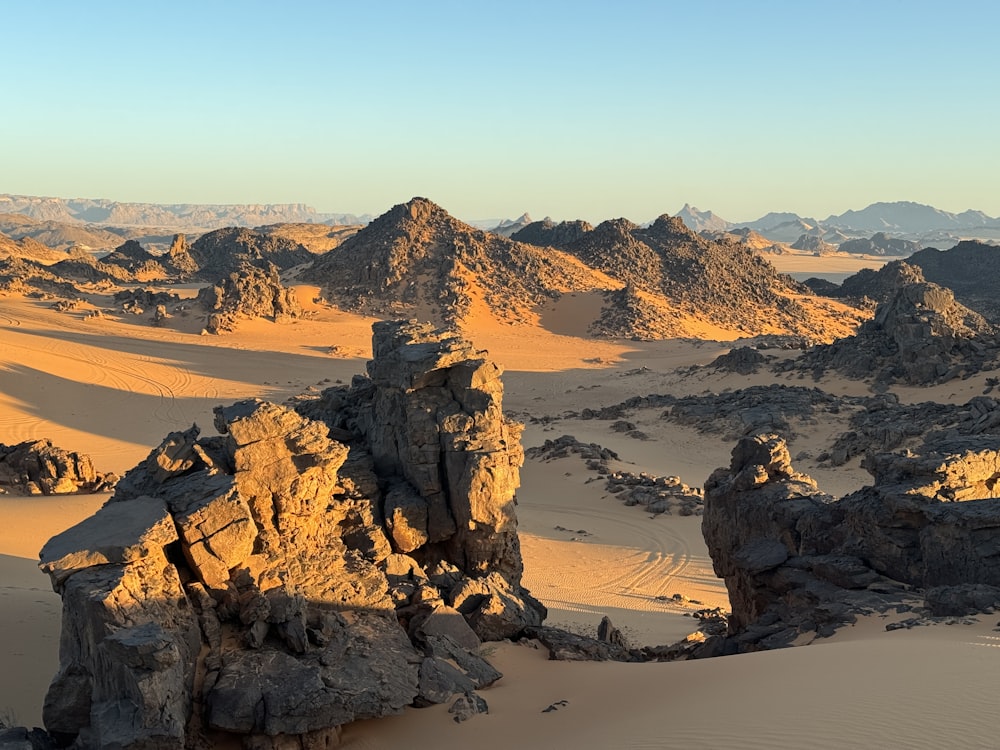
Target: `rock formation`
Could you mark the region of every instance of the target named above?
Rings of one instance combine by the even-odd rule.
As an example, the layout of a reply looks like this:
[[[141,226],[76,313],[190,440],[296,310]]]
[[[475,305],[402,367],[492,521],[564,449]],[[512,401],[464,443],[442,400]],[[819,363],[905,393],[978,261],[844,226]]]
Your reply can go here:
[[[179,250],[171,256],[179,268],[192,268],[191,273],[199,279],[212,282],[237,271],[246,264],[263,268],[272,264],[282,271],[313,260],[314,256],[302,245],[281,236],[265,234],[244,228],[229,227],[204,234],[188,248],[186,256]]]
[[[302,315],[302,310],[294,291],[283,286],[277,267],[269,263],[265,268],[244,264],[224,278],[200,290],[195,301],[208,312],[206,329],[210,334],[234,330],[240,319],[264,317],[277,322],[286,322]]]
[[[944,251],[931,248],[918,251],[908,258],[908,263],[919,267],[928,281],[947,287],[953,291],[958,301],[995,322],[1000,322],[1000,305],[997,301],[996,282],[1000,275],[1000,246],[975,241],[963,241]]]
[[[847,278],[839,285],[820,279],[813,278],[807,279],[805,283],[818,294],[836,298],[848,298],[860,303],[867,299],[877,303],[888,302],[902,286],[927,282],[919,268],[901,260],[896,260],[887,263],[877,270],[866,268]]]
[[[830,332],[807,312],[802,300],[794,297],[809,291],[790,277],[780,274],[758,253],[742,243],[733,241],[714,242],[695,234],[678,218],[663,215],[647,227],[639,227],[624,219],[607,221],[566,246],[567,250],[592,267],[624,282],[630,294],[610,293],[600,323],[604,335],[630,336],[629,330],[610,331],[609,321],[634,319],[642,328],[653,328],[647,321],[657,321],[657,326],[685,330],[685,318],[749,334],[780,331],[813,336],[829,341]],[[661,307],[658,313],[649,314],[658,301]],[[849,329],[849,317],[844,315],[845,331]]]
[[[511,637],[542,621],[546,611],[520,584],[521,562],[513,505],[521,460],[520,427],[502,416],[500,369],[464,341],[419,323],[376,323],[370,376],[298,405],[315,420],[283,406],[254,399],[215,409],[218,437],[201,438],[197,427],[171,434],[139,465],[125,475],[112,499],[96,515],[49,541],[41,553],[42,566],[63,598],[63,630],[59,670],[46,699],[44,717],[48,731],[63,743],[75,738],[84,747],[155,748],[209,748],[236,736],[253,748],[329,748],[342,724],[473,693],[501,676],[476,653],[481,640]]]
[[[459,325],[478,301],[496,318],[509,322],[522,322],[537,306],[558,297],[562,292],[600,288],[601,279],[560,250],[539,248],[464,224],[426,198],[415,198],[405,204],[398,204],[332,251],[316,259],[312,267],[303,273],[301,279],[322,285],[331,299],[343,307],[375,315],[406,313],[437,324]]]
[[[884,232],[877,232],[869,238],[852,239],[841,243],[839,247],[839,251],[855,254],[883,256],[909,256],[920,249],[920,242],[887,236]]]
[[[836,251],[837,247],[825,241],[821,235],[805,233],[798,237],[794,243],[789,246],[793,249],[809,252],[819,255],[830,253]]]
[[[97,472],[89,456],[55,447],[50,440],[27,441],[11,446],[0,444],[0,492],[5,492],[6,487],[19,494],[44,495],[102,492],[111,490],[119,479],[115,474]]]
[[[170,263],[170,255],[166,257],[167,263],[163,262],[163,258],[152,255],[135,240],[128,240],[100,260],[105,265],[114,266],[127,272],[133,280],[140,282],[148,282],[162,280],[169,278],[177,272]]]
[[[793,471],[785,441],[774,435],[760,435],[737,442],[730,467],[716,470],[706,482],[703,532],[717,574],[725,579],[732,607],[728,637],[707,650],[718,653],[779,647],[805,636],[826,635],[863,613],[912,610],[937,615],[960,615],[1000,604],[1000,500],[993,499],[1000,458],[1000,439],[993,435],[957,439],[926,448],[919,454],[873,454],[864,461],[875,483],[837,501],[819,490],[811,478]]]
[[[588,232],[593,230],[593,226],[583,220],[562,221],[558,224],[547,218],[541,221],[533,222],[509,235],[512,240],[542,247],[547,246],[561,248],[578,239]]]
[[[788,369],[808,369],[818,375],[827,369],[835,369],[854,379],[872,378],[876,383],[905,383],[911,385],[929,385],[994,367],[998,346],[996,330],[978,314],[956,302],[951,291],[932,283],[925,282],[901,286],[890,299],[877,307],[874,319],[863,324],[856,335],[839,340],[829,345],[822,345],[783,366]]]

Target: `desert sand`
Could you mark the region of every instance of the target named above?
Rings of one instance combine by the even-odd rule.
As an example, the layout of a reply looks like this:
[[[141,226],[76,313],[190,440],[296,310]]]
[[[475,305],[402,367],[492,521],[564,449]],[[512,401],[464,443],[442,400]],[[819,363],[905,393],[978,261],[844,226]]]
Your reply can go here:
[[[487,646],[505,678],[484,693],[491,714],[456,725],[443,705],[345,728],[344,747],[369,749],[413,747],[680,748],[997,747],[991,704],[1000,642],[993,618],[978,623],[886,632],[884,619],[868,620],[808,646],[708,660],[657,664],[547,662],[544,650],[516,644]],[[211,433],[213,406],[256,395],[276,401],[365,372],[372,321],[312,303],[316,290],[302,287],[299,296],[311,307],[311,318],[283,325],[257,320],[223,336],[201,336],[199,321],[175,320],[169,328],[154,328],[141,321],[87,316],[88,308],[58,313],[39,300],[0,297],[0,443],[47,437],[59,446],[90,454],[99,470],[125,472],[169,432],[196,424]],[[654,516],[618,502],[576,456],[550,461],[527,459],[517,500],[527,587],[550,608],[549,623],[589,632],[605,614],[636,644],[667,644],[695,630],[693,609],[728,605],[725,588],[713,573],[696,517]],[[474,318],[465,334],[505,367],[505,408],[529,423],[522,440],[527,448],[564,434],[613,449],[621,458],[612,468],[677,477],[699,487],[714,468],[728,463],[731,442],[659,420],[655,409],[630,417],[648,437],[647,441],[611,431],[607,422],[583,420],[565,415],[651,393],[694,394],[774,381],[775,375],[740,376],[685,368],[708,363],[731,345],[708,341],[620,342],[581,339],[578,312],[594,300],[579,299],[540,314],[541,325],[510,326]],[[38,726],[45,689],[57,667],[60,601],[36,566],[38,550],[49,537],[94,512],[107,495],[50,498],[0,496],[0,716]],[[865,484],[868,475],[854,462],[835,470],[820,469],[806,459],[796,467],[813,475],[826,491],[839,496]],[[931,389],[898,389],[904,400],[964,401],[982,391],[982,377]],[[834,418],[802,427],[791,451],[815,455],[844,425]],[[865,385],[830,377],[818,385],[834,393],[865,393]],[[673,593],[695,602],[674,602]]]

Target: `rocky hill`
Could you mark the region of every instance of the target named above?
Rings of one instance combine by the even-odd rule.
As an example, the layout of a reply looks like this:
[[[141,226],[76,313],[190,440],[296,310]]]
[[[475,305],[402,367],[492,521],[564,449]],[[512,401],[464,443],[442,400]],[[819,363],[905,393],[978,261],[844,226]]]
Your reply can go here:
[[[929,248],[917,252],[910,256],[907,262],[919,268],[927,280],[952,289],[959,301],[994,321],[1000,321],[1000,302],[997,297],[997,287],[1000,282],[1000,246],[971,241],[964,241],[945,251]]]
[[[173,252],[175,264],[187,265],[193,269],[192,274],[197,278],[213,282],[236,271],[245,264],[264,268],[269,262],[282,271],[312,261],[315,256],[299,243],[277,234],[268,234],[240,227],[227,227],[204,234],[187,249],[188,258],[184,257],[182,249],[177,247]]]
[[[331,226],[323,224],[295,223],[281,223],[256,227],[255,231],[265,235],[281,237],[302,245],[312,253],[321,254],[329,251],[337,247],[344,241],[355,234],[362,228],[361,224],[345,226]]]
[[[855,299],[868,298],[880,303],[890,301],[900,288],[912,284],[923,283],[927,281],[918,267],[901,260],[889,262],[877,270],[862,269],[842,282],[840,286],[841,295]]]
[[[511,234],[510,238],[516,241],[543,247],[547,246],[561,248],[578,239],[593,229],[593,225],[581,220],[563,221],[558,224],[547,218],[541,221],[533,222]]]
[[[780,274],[760,255],[739,242],[712,242],[688,229],[680,219],[663,215],[645,229],[623,219],[605,222],[565,248],[585,263],[625,283],[627,287],[660,298],[680,317],[750,334],[780,332],[816,335],[817,331],[806,310],[795,297],[808,290],[789,277]],[[601,318],[620,317],[619,300],[611,299]]]
[[[816,374],[832,368],[854,379],[870,379],[877,384],[903,383],[909,385],[929,385],[943,382],[997,366],[996,358],[1000,348],[996,329],[980,315],[958,303],[949,289],[926,281],[899,286],[889,299],[877,306],[874,319],[863,324],[855,335],[838,340],[829,345],[817,346],[797,359],[786,363],[784,367],[808,370]],[[906,273],[904,263],[896,271]]]
[[[439,323],[458,324],[482,303],[495,318],[520,322],[531,316],[534,308],[566,291],[592,289],[602,284],[595,274],[565,253],[551,248],[542,249],[464,224],[427,199],[417,198],[394,207],[332,251],[320,257],[299,278],[321,285],[338,305],[375,315],[404,314]]]
[[[877,232],[869,238],[862,238],[851,240],[841,243],[839,247],[839,251],[855,254],[883,256],[908,256],[919,250],[921,246],[919,242],[889,236],[883,232]]]
[[[548,246],[540,247],[479,230],[458,221],[427,199],[417,198],[384,214],[334,250],[318,258],[299,278],[321,285],[337,305],[375,315],[412,315],[423,320],[458,324],[474,311],[485,312],[502,321],[529,321],[540,306],[552,304],[567,291],[597,291],[605,294],[605,306],[590,330],[597,335],[636,338],[773,333],[795,333],[826,341],[849,332],[860,317],[844,308],[839,316],[816,316],[805,309],[812,303],[807,288],[780,274],[758,254],[739,242],[713,242],[691,232],[680,219],[663,216],[644,229],[624,219],[609,220],[592,229],[584,222],[556,224],[541,222],[526,228],[518,236],[537,237]]]

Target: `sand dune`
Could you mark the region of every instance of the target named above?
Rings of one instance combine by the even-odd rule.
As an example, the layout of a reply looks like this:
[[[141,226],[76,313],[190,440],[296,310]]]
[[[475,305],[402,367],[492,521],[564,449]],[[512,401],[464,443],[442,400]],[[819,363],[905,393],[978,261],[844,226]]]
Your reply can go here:
[[[345,729],[344,747],[364,749],[413,747],[676,748],[880,748],[997,747],[991,705],[1000,641],[990,618],[974,626],[955,625],[885,633],[883,620],[868,621],[808,647],[694,662],[631,664],[548,662],[543,651],[522,645],[498,644],[491,657],[506,677],[486,692],[491,714],[456,725],[443,705]],[[285,326],[256,320],[223,337],[198,336],[196,321],[158,329],[130,320],[85,318],[85,311],[55,312],[42,301],[0,297],[0,443],[47,437],[67,448],[91,454],[100,470],[122,472],[142,459],[165,434],[197,423],[211,433],[213,406],[254,395],[277,400],[362,373],[370,351],[370,321],[313,303],[311,289],[301,289],[312,317]],[[671,643],[694,630],[693,608],[726,606],[726,591],[713,573],[696,518],[656,515],[621,504],[577,457],[526,461],[518,498],[526,585],[551,608],[550,622],[585,631],[607,614],[636,644]],[[579,321],[596,301],[585,296],[541,314],[549,329],[474,321],[468,335],[505,367],[505,407],[523,419],[546,416],[558,419],[530,424],[523,437],[527,447],[566,433],[615,450],[622,459],[613,468],[675,476],[699,486],[715,467],[727,463],[731,442],[663,421],[655,409],[630,416],[650,439],[638,440],[610,430],[609,423],[566,415],[649,393],[694,394],[774,381],[774,375],[741,376],[685,368],[710,362],[729,346],[705,341],[623,342],[582,340]],[[93,512],[105,496],[0,499],[0,707],[22,723],[39,724],[43,694],[57,663],[59,600],[35,566],[36,552],[50,536]],[[863,484],[868,476],[855,465],[826,471],[804,464],[828,491],[843,494]],[[816,453],[844,424],[832,418],[802,428],[793,449]],[[967,399],[983,382],[974,379],[930,390],[902,391],[904,399]],[[827,377],[820,386],[836,393],[865,393],[864,385]],[[668,600],[676,592],[703,605]]]

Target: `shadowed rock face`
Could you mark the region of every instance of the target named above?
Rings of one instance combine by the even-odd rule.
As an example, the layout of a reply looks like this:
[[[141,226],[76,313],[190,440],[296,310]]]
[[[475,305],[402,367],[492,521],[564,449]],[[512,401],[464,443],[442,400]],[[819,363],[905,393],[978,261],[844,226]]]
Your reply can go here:
[[[218,437],[201,438],[198,427],[172,434],[122,479],[112,500],[90,519],[52,539],[41,552],[42,566],[64,599],[60,668],[46,699],[44,718],[50,734],[91,747],[198,748],[215,746],[227,734],[239,734],[254,747],[328,747],[346,722],[394,713],[411,704],[429,705],[489,684],[501,676],[475,653],[481,641],[513,636],[544,619],[545,609],[520,586],[521,562],[512,501],[522,457],[519,426],[502,417],[500,369],[459,338],[415,323],[376,324],[371,375],[299,406],[314,419],[287,407],[254,399],[215,409]]]
[[[876,382],[927,385],[942,382],[994,366],[998,347],[996,329],[980,315],[958,303],[949,289],[927,282],[900,285],[889,298],[878,305],[874,319],[862,325],[857,334],[816,348],[789,364],[788,368],[809,369],[817,373],[834,368],[852,378],[873,377]]]
[[[865,463],[875,483],[837,501],[820,491],[812,479],[793,470],[784,440],[773,434],[741,439],[733,450],[731,467],[716,470],[706,483],[703,532],[717,574],[725,579],[732,606],[729,641],[721,648],[730,652],[783,646],[805,633],[828,634],[860,613],[883,612],[914,598],[934,614],[964,614],[1000,603],[1000,499],[994,499],[1000,475],[1000,438],[992,435],[959,437],[929,445],[919,454],[870,454]]]

